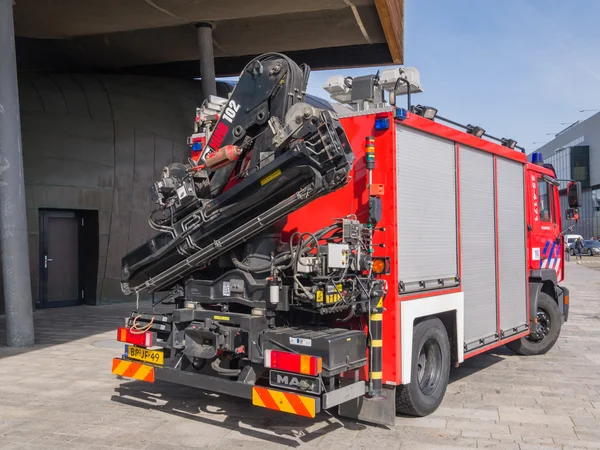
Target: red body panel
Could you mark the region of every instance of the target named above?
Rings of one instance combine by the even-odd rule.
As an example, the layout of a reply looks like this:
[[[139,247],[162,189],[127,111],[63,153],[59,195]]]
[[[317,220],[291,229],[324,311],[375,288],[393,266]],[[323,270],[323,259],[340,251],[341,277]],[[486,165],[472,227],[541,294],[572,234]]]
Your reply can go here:
[[[402,296],[398,295],[397,241],[396,174],[396,129],[393,116],[394,111],[389,112],[350,117],[340,119],[355,154],[355,159],[350,182],[343,188],[304,207],[289,216],[284,231],[284,241],[295,231],[315,231],[331,224],[332,220],[355,213],[362,222],[368,218],[368,200],[367,173],[365,165],[365,137],[375,136],[376,165],[373,174],[373,184],[384,184],[384,193],[381,197],[383,209],[382,221],[377,225],[386,229],[374,233],[374,244],[385,243],[385,248],[376,247],[374,255],[391,256],[390,274],[385,276],[389,287],[387,296],[384,301],[383,332],[383,384],[401,384],[400,302],[461,291],[461,287]],[[456,142],[457,156],[461,143],[523,164],[526,177],[533,173],[554,176],[550,170],[528,164],[525,155],[519,152],[407,112],[407,117],[402,121],[403,125]],[[560,231],[560,220],[553,230],[542,230],[538,233],[527,233],[527,267],[534,268],[531,259],[531,245],[544,239],[555,238]],[[458,197],[457,224],[459,260],[458,270],[462,278],[462,261],[460,255],[460,183],[457,183]],[[508,339],[494,343],[465,355],[465,359],[528,334],[522,333]],[[526,180],[526,222],[530,223],[532,211],[530,185]],[[379,131],[375,129],[375,116],[389,118],[390,129]],[[560,212],[554,200],[555,217],[560,217]],[[460,161],[457,157],[457,180],[460,170]],[[429,162],[424,161],[425,168]]]
[[[547,185],[551,193],[550,200],[550,206],[552,213],[550,220],[544,221],[540,216],[538,182],[543,182],[542,176],[546,175],[554,179],[555,175],[551,170],[535,164],[527,164],[525,172],[526,178],[527,204],[527,223],[531,225],[531,230],[527,233],[528,239],[527,246],[529,250],[529,266],[531,270],[536,270],[550,268],[556,270],[558,283],[564,279],[564,264],[565,250],[562,243],[556,243],[556,237],[560,235],[562,226],[558,187]]]
[[[368,205],[369,195],[367,185],[368,180],[365,162],[365,137],[375,136],[375,168],[373,172],[373,184],[384,184],[384,193],[381,197],[383,206],[382,219],[378,226],[386,230],[374,232],[374,243],[385,243],[385,248],[375,247],[375,256],[391,256],[396,254],[396,165],[394,148],[395,144],[395,126],[393,121],[392,112],[377,115],[389,118],[390,126],[388,130],[379,131],[375,129],[375,114],[340,119],[355,154],[355,161],[350,175],[351,181],[343,188],[309,204],[289,216],[284,231],[284,242],[288,239],[291,233],[298,230],[312,232],[331,224],[332,220],[352,214],[356,214],[360,220],[365,221],[368,217]],[[390,288],[383,304],[385,309],[383,319],[383,383],[399,381],[400,372],[400,310],[397,295],[397,270],[395,258],[391,258],[390,275],[384,276]]]

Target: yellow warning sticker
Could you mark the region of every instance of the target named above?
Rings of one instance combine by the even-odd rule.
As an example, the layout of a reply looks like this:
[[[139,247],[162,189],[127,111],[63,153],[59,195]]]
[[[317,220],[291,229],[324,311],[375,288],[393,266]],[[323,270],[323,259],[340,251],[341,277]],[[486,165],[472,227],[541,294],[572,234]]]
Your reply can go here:
[[[322,303],[323,301],[323,295],[324,295],[322,290],[320,290],[316,292],[316,302]]]
[[[280,169],[279,169],[274,172],[270,174],[264,178],[260,180],[261,187],[268,183],[280,176],[282,173]]]
[[[379,302],[377,304],[377,308],[379,308],[383,307],[383,297],[380,297]]]
[[[230,317],[226,316],[217,316],[216,314],[213,318],[215,319],[213,320],[225,321],[229,321],[230,319]]]

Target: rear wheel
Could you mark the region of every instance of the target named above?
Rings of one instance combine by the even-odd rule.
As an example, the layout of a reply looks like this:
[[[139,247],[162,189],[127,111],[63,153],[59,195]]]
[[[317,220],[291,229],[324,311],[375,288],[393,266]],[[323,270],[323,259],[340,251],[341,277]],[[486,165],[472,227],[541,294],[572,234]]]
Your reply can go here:
[[[562,324],[562,320],[559,308],[555,300],[547,294],[542,292],[538,298],[537,321],[536,326],[528,336],[506,344],[508,348],[521,355],[529,356],[545,354],[553,347],[559,337]]]
[[[416,325],[413,331],[413,340],[411,374],[411,384],[399,386],[396,392],[396,412],[417,416],[426,416],[437,409],[443,398],[447,387],[450,368],[450,346],[447,332],[442,322],[437,318],[430,318]]]
[[[593,253],[591,249],[588,249],[587,251],[587,255],[589,256],[593,256]]]

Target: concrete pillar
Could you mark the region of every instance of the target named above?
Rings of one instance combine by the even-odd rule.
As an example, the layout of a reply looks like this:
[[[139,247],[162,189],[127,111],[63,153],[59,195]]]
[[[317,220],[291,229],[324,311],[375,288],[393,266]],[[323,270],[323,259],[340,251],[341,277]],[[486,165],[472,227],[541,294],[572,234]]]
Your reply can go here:
[[[22,154],[19,105],[17,79],[13,14],[13,0],[0,0],[0,246],[7,328],[7,342],[9,346],[24,347],[34,345],[34,332],[27,233],[24,176]]]
[[[212,31],[212,25],[209,23],[200,23],[196,25],[199,53],[201,84],[204,98],[207,98],[211,95],[217,95],[214,59]]]

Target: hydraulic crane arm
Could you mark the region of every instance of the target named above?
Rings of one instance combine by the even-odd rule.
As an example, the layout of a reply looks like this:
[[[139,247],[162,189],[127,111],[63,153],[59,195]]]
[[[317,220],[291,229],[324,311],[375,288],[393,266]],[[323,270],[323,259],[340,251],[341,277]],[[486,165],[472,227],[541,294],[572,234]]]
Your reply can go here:
[[[302,102],[307,70],[302,70],[286,57],[271,54],[254,59],[243,71],[238,84],[217,119],[207,118],[211,134],[199,166],[175,164],[165,168],[162,179],[153,186],[153,194],[165,219],[156,221],[151,214],[150,224],[161,233],[125,256],[122,262],[122,289],[127,295],[136,292],[166,290],[190,274],[206,267],[213,261],[307,203],[344,185],[353,162],[353,154],[344,132],[334,114],[314,108]],[[240,181],[227,191],[225,187],[234,176]]]

